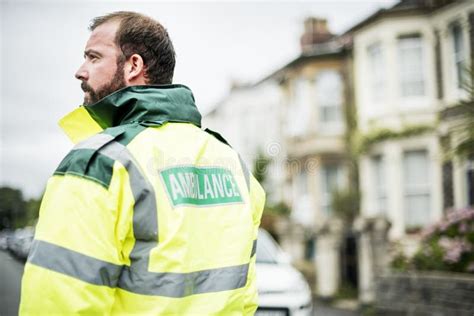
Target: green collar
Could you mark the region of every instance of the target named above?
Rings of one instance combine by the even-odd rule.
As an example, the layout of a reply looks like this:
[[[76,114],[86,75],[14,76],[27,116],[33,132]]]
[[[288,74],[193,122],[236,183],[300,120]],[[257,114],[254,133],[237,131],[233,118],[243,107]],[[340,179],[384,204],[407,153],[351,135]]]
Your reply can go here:
[[[170,84],[153,86],[149,85],[126,87],[111,94],[96,103],[85,108],[96,122],[104,129],[110,127],[132,123],[143,123],[151,125],[160,125],[166,122],[188,122],[201,127],[201,116],[194,102],[194,98],[190,89],[183,85]]]
[[[132,86],[126,87],[111,94],[92,105],[88,106],[82,106],[68,114],[60,120],[59,124],[74,143],[76,143],[100,131],[110,127],[134,123],[150,126],[158,126],[168,122],[176,122],[191,123],[199,127],[201,126],[201,116],[194,102],[194,98],[190,89],[184,85],[174,84],[168,85],[154,85]]]

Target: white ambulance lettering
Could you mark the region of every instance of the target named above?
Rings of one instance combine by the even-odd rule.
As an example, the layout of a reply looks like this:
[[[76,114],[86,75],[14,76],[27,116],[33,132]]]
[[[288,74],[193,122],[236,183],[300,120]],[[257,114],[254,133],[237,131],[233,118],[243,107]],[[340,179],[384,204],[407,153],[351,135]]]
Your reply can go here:
[[[171,189],[173,197],[173,199],[177,199],[179,194],[182,197],[184,197],[184,193],[179,183],[174,174],[170,174],[169,178],[170,180]]]

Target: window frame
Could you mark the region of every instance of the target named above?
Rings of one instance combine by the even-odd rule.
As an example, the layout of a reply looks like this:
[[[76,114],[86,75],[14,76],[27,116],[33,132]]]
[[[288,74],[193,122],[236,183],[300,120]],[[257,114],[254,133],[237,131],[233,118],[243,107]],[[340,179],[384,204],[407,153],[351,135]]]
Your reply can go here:
[[[426,68],[424,60],[425,58],[424,54],[426,50],[424,37],[419,33],[415,33],[411,34],[407,34],[398,36],[396,49],[397,53],[398,75],[399,96],[403,99],[423,98],[427,96],[427,83]],[[413,54],[414,49],[418,51],[417,60],[410,60],[405,59],[407,55]],[[408,90],[412,89],[415,84],[420,84],[420,91],[418,94]],[[420,66],[416,68],[412,66],[416,65]]]
[[[404,222],[405,228],[423,227],[430,223],[430,218],[432,211],[432,190],[430,180],[430,163],[429,152],[427,148],[419,148],[417,149],[411,149],[403,151],[402,160],[402,169],[403,179],[402,183],[403,189]],[[425,159],[424,164],[427,169],[425,170],[426,176],[425,182],[408,183],[408,173],[407,163],[408,155],[417,153],[422,153]],[[422,217],[424,220],[419,223],[411,223],[407,214],[412,208],[408,205],[409,199],[415,197],[425,197],[427,208]]]
[[[344,101],[344,80],[341,72],[337,69],[322,69],[314,76],[314,84],[316,104],[318,113],[318,119],[319,131],[325,133],[330,133],[338,131],[344,126],[344,115],[343,111]],[[324,119],[324,111],[333,111],[334,117],[336,119],[330,120]],[[328,101],[327,96],[330,95],[334,96],[335,100]],[[328,82],[326,78],[330,78],[332,80],[337,77],[335,85],[334,82]],[[332,91],[328,92],[328,87]],[[333,77],[326,77],[336,75]]]
[[[378,41],[371,44],[366,47],[367,59],[368,61],[367,66],[370,79],[370,98],[371,102],[376,102],[383,101],[386,97],[386,87],[387,83],[385,71],[385,57],[382,42]],[[378,58],[374,58],[375,54],[373,53],[378,51]]]

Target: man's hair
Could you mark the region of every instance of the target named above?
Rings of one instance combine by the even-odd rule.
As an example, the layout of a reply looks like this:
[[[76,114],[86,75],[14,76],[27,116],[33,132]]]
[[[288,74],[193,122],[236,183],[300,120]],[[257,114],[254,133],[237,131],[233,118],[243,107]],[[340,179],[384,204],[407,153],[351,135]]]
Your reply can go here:
[[[92,20],[88,30],[92,31],[98,26],[107,22],[117,21],[121,22],[115,36],[115,43],[121,50],[123,54],[119,59],[127,59],[134,54],[138,54],[143,58],[145,69],[145,78],[148,84],[168,84],[172,83],[175,64],[175,52],[173,46],[166,29],[158,22],[147,16],[138,13],[125,11],[118,11],[102,16],[97,17]]]

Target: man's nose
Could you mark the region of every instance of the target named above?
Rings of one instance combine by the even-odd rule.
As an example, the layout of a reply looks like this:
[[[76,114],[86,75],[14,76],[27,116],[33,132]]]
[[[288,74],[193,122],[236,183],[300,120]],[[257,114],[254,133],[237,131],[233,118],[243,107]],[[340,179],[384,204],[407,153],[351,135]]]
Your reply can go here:
[[[79,80],[84,81],[88,80],[88,73],[83,64],[77,71],[75,74],[75,78]]]

